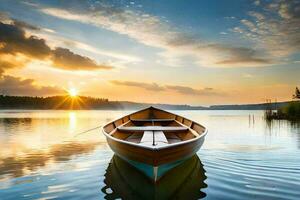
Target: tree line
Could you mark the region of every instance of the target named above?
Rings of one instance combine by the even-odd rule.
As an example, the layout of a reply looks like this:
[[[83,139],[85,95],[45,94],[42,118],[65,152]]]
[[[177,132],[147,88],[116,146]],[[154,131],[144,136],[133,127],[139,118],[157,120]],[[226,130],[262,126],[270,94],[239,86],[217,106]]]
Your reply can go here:
[[[114,101],[110,101],[104,98],[80,97],[73,98],[68,96],[60,96],[42,97],[20,96],[12,96],[0,95],[0,109],[56,109],[60,110],[77,109],[119,109],[123,106],[118,102]]]

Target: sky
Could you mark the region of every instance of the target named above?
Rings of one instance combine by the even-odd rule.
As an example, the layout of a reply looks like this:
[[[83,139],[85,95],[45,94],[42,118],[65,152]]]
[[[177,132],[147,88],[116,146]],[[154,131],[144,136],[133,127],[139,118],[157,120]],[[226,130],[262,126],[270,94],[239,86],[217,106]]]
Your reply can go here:
[[[300,1],[294,0],[202,0],[170,1],[165,0],[129,1],[122,0],[118,1],[48,0],[41,1],[29,0],[0,0],[0,94],[17,95],[42,96],[63,95],[69,90],[77,90],[79,95],[106,98],[112,100],[159,103],[202,105],[258,103],[264,102],[268,99],[279,101],[291,100],[295,87],[300,85]]]

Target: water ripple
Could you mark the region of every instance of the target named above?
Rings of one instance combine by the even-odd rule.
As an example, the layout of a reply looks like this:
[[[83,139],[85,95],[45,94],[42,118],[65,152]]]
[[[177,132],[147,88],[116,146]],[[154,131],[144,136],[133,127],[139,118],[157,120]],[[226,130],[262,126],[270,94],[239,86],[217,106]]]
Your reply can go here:
[[[84,111],[72,115],[64,111],[33,111],[27,112],[18,111],[11,113],[0,113],[0,200],[27,199],[89,199],[120,198],[124,187],[119,187],[126,183],[116,181],[116,167],[109,164],[113,157],[112,151],[108,148],[103,136],[98,132],[78,137],[76,141],[71,140],[77,130],[84,130],[88,127],[94,127],[107,121],[122,116],[124,112],[114,111]],[[174,174],[170,174],[161,191],[170,190],[170,185],[174,185],[178,179],[177,175],[190,174],[180,189],[176,190],[176,194],[181,195],[195,194],[192,199],[202,198],[209,199],[293,199],[298,200],[300,196],[300,126],[291,125],[287,122],[282,123],[276,122],[267,126],[258,112],[254,111],[256,122],[252,125],[248,123],[248,116],[250,111],[179,111],[184,115],[206,125],[209,131],[203,147],[198,154],[200,165],[196,165],[198,170],[193,172],[190,167],[185,167]],[[137,187],[147,190],[147,183],[143,176],[134,180],[135,176],[131,175],[127,181]],[[126,170],[120,170],[124,176],[136,173],[128,168]],[[132,191],[138,188],[128,188]],[[188,174],[187,169],[191,170]]]
[[[221,195],[226,199],[249,199],[253,198],[258,199],[298,199],[300,196],[300,191],[294,188],[300,188],[300,162],[295,162],[295,159],[282,161],[273,157],[266,157],[264,158],[256,155],[257,158],[251,159],[251,154],[243,155],[244,156],[250,156],[250,158],[240,158],[240,153],[236,153],[223,151],[222,152],[214,150],[212,151],[207,151],[199,154],[204,166],[208,180],[208,188],[204,191],[208,193],[207,199],[213,199]]]

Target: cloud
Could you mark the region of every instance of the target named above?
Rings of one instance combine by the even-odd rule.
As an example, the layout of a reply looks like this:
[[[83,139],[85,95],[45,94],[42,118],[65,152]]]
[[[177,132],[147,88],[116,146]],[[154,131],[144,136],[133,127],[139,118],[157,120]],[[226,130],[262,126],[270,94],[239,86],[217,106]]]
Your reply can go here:
[[[7,12],[0,11],[0,21],[4,23],[11,23],[12,21],[9,16]]]
[[[108,69],[112,69],[113,67],[106,65],[99,65],[94,61],[87,57],[76,54],[72,52],[68,49],[62,48],[59,47],[52,51],[51,59],[55,67],[68,70],[89,70]]]
[[[37,31],[42,29],[41,28],[33,25],[26,22],[15,19],[13,19],[13,24],[18,27],[24,29],[28,29]]]
[[[10,95],[14,95],[39,96],[52,95],[63,94],[64,92],[63,90],[57,87],[53,86],[43,86],[37,85],[33,79],[22,79],[22,78],[5,75],[1,75],[3,76],[0,76],[0,92],[1,94]]]
[[[281,17],[285,19],[299,19],[300,17],[300,2],[295,0],[290,0],[288,1],[282,1],[279,3],[279,7],[278,12]]]
[[[0,53],[0,75],[4,73],[4,71],[15,68],[20,68],[24,66],[25,64],[30,62],[30,61],[27,57],[22,55],[22,54],[11,55],[11,54]]]
[[[205,95],[219,95],[222,93],[216,91],[212,88],[195,89],[190,87],[185,86],[173,85],[160,85],[156,83],[149,83],[130,81],[125,81],[111,80],[110,82],[113,84],[121,86],[134,87],[141,88],[147,90],[159,92],[167,91],[171,90],[184,95],[196,95],[200,96]]]
[[[265,2],[262,4],[264,9],[257,11],[253,11],[249,12],[249,18],[241,20],[241,26],[235,27],[233,31],[241,34],[242,37],[253,42],[257,48],[263,49],[267,54],[276,59],[281,60],[281,59],[299,52],[300,48],[300,1],[293,0],[285,1],[284,0],[280,1],[276,1],[269,2]]]
[[[213,88],[196,89],[189,87],[183,86],[171,85],[167,85],[166,88],[172,90],[173,90],[181,94],[186,95],[197,95],[201,96],[216,95],[220,95],[216,92],[215,92]]]
[[[223,53],[223,58],[216,62],[217,64],[227,66],[231,66],[235,64],[237,64],[240,66],[246,66],[250,65],[255,66],[263,66],[268,65],[272,63],[272,61],[266,58],[260,58],[255,50],[249,48],[241,47],[240,48],[228,46],[216,45],[211,45],[206,47],[207,48],[212,50],[213,51],[218,51]]]
[[[125,10],[121,8],[117,8],[110,5],[100,3],[92,10],[87,10],[86,12],[75,10],[69,10],[57,8],[42,8],[40,9],[43,13],[63,19],[77,21],[90,24],[97,26],[122,34],[126,35],[139,41],[140,42],[150,46],[161,47],[167,42],[163,38],[161,34],[162,29],[167,35],[172,34],[168,30],[170,27],[164,25],[157,17],[149,15],[145,15],[144,13],[137,13],[133,11],[129,10]]]
[[[165,88],[155,83],[145,83],[141,82],[127,81],[123,81],[114,80],[110,81],[110,82],[116,85],[120,85],[124,86],[135,87],[142,88],[148,90],[157,91],[161,91],[165,90]]]
[[[99,55],[103,55],[106,56],[120,60],[122,60],[129,63],[132,62],[140,62],[141,60],[142,59],[134,55],[130,55],[123,52],[121,54],[121,52],[119,53],[115,51],[103,50],[98,49],[100,48],[96,48],[87,44],[72,40],[72,41],[65,39],[63,39],[64,43],[66,43],[66,45],[71,46],[91,52]]]
[[[254,3],[254,5],[259,6],[260,4],[260,0],[255,0]]]
[[[19,27],[14,24],[5,24],[0,22],[0,41],[2,45],[2,48],[0,49],[0,53],[12,54],[13,55],[19,53],[23,54],[30,57],[39,59],[43,59],[49,55],[51,51],[51,50],[47,45],[45,41],[45,40],[37,38],[34,36],[26,37],[25,35],[25,31]]]
[[[68,49],[57,47],[55,49],[51,49],[47,44],[45,40],[32,35],[28,37],[23,28],[30,29],[37,29],[37,27],[31,25],[24,22],[12,20],[8,24],[0,22],[0,74],[4,72],[6,69],[17,68],[23,67],[30,62],[36,60],[49,60],[53,62],[53,67],[58,68],[65,70],[91,70],[110,69],[114,68],[112,66],[103,64],[98,64],[93,60],[87,57],[76,54]]]
[[[160,55],[173,54],[177,56],[177,57],[189,55],[193,56],[202,66],[213,67],[253,66],[264,65],[272,62],[266,57],[262,58],[263,54],[255,49],[247,48],[253,52],[250,57],[245,58],[246,54],[239,55],[240,47],[236,47],[225,44],[211,43],[181,32],[169,24],[163,21],[158,17],[144,13],[140,11],[135,11],[127,9],[123,9],[119,7],[115,7],[106,3],[100,3],[89,5],[89,9],[85,10],[86,5],[84,4],[80,10],[71,6],[68,10],[64,9],[49,7],[40,7],[40,11],[46,14],[57,17],[62,19],[76,21],[89,24],[122,34],[134,39],[143,44],[154,47],[161,48],[168,52]],[[223,52],[222,50],[230,48],[230,51]],[[262,61],[264,60],[269,60],[266,62]]]

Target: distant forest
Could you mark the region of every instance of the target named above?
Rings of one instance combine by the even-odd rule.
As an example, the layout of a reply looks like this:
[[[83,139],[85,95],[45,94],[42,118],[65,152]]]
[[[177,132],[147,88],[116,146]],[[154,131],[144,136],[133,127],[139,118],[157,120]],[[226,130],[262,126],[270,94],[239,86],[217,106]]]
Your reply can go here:
[[[159,104],[155,104],[139,103],[123,101],[110,101],[104,98],[97,98],[80,96],[75,98],[68,96],[61,96],[41,97],[19,96],[12,96],[0,95],[0,109],[39,109],[44,110],[42,109],[73,110],[88,110],[93,109],[106,110],[113,109],[117,110],[126,109],[138,109],[147,107],[151,106],[155,106],[159,108],[168,109],[190,110],[193,109],[202,109],[205,107],[195,107],[187,105],[179,105]]]
[[[121,106],[116,102],[109,102],[108,99],[96,98],[84,97],[72,98],[68,96],[61,96],[41,97],[19,96],[8,96],[0,95],[0,108],[5,109],[82,109],[113,108],[117,109]]]
[[[181,105],[163,104],[157,104],[139,103],[124,101],[111,101],[107,99],[103,98],[97,98],[80,96],[80,97],[73,98],[69,96],[61,96],[41,97],[19,96],[12,96],[0,95],[0,109],[39,109],[44,110],[48,109],[67,110],[89,110],[93,109],[106,110],[138,109],[153,106],[164,109],[173,110],[255,110],[278,109],[286,106],[289,102],[270,103],[256,104],[234,105],[213,105],[208,107],[200,106]]]

